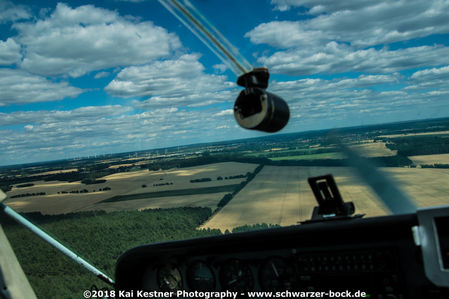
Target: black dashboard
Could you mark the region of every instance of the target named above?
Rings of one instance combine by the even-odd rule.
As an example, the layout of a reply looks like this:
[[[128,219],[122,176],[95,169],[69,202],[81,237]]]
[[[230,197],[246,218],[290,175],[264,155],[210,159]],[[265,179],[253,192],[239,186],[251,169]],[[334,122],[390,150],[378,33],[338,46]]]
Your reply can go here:
[[[331,297],[327,291],[342,292],[340,296],[365,292],[368,298],[449,298],[449,293],[447,287],[438,287],[426,277],[421,245],[416,239],[413,228],[419,227],[417,213],[391,216],[328,221],[250,232],[229,234],[221,236],[160,243],[140,246],[129,250],[120,257],[116,266],[116,290],[139,290],[171,292],[176,296],[178,290],[211,292],[227,290],[234,291],[241,297],[248,297],[248,292],[255,291],[278,292],[278,296],[284,297],[285,291],[324,292],[325,298]],[[446,235],[439,238],[441,245],[448,239]],[[441,247],[441,252],[447,255],[449,250]]]

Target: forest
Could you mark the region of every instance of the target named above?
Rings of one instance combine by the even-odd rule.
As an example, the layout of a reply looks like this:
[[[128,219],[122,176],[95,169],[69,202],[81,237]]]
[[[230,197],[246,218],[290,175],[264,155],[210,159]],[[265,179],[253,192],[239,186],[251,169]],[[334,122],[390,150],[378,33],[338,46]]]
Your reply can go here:
[[[449,135],[425,135],[417,136],[407,136],[394,138],[390,138],[386,146],[392,150],[397,150],[399,155],[409,156],[418,155],[423,155],[440,154],[449,153]]]
[[[196,228],[212,215],[210,208],[177,208],[173,209],[160,209],[140,211],[127,211],[107,213],[103,212],[86,212],[71,214],[50,216],[37,213],[23,215],[62,243],[102,271],[110,277],[114,278],[114,268],[117,258],[127,250],[139,245],[156,242],[219,235],[220,230],[197,230]],[[107,285],[23,227],[2,216],[0,221],[11,244],[38,298],[81,298],[83,290],[91,288],[93,284],[101,288]]]
[[[85,212],[56,215],[43,215],[39,213],[28,213],[23,215],[59,241],[110,277],[114,280],[114,268],[118,257],[126,251],[137,246],[151,243],[221,235],[220,231],[216,229],[196,229],[212,215],[211,208],[191,208],[156,209],[140,211],[124,211],[108,213],[104,212]],[[112,289],[106,284],[32,233],[27,229],[2,215],[0,222],[11,244],[20,263],[38,298],[82,298],[82,291],[94,287]],[[263,223],[234,228],[233,233],[245,231],[278,227],[277,225]]]

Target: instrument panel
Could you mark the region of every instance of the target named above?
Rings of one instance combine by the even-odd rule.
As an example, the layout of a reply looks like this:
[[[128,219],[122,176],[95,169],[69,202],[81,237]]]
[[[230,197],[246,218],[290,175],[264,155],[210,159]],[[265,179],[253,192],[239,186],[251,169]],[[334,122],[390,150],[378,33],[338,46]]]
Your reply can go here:
[[[414,242],[412,229],[417,223],[416,214],[306,224],[295,226],[212,237],[145,245],[134,248],[122,255],[116,265],[116,286],[118,290],[195,291],[234,291],[243,297],[250,291],[302,291],[306,292],[323,291],[362,291],[369,294],[370,298],[449,298],[447,289],[435,286],[425,276],[420,249]]]
[[[250,291],[319,291],[323,290],[323,280],[329,281],[325,287],[334,290],[341,290],[347,279],[351,280],[354,285],[356,279],[359,290],[373,291],[381,286],[385,291],[392,292],[399,291],[402,286],[399,277],[398,253],[393,249],[387,248],[377,250],[367,249],[360,249],[355,251],[341,250],[333,252],[302,252],[295,249],[253,253],[244,255],[231,254],[227,255],[181,256],[175,256],[152,263],[146,267],[141,283],[141,288],[145,290],[178,291],[178,290],[215,291],[227,290],[245,294]]]

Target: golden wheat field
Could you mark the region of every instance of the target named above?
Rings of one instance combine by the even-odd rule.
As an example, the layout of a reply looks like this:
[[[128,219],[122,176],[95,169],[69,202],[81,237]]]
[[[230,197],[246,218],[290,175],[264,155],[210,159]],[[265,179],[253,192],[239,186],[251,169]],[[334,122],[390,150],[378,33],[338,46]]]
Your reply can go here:
[[[19,212],[41,212],[45,214],[57,214],[81,211],[98,210],[110,211],[197,206],[215,208],[220,199],[227,193],[222,191],[208,194],[197,194],[144,198],[113,202],[101,202],[116,195],[128,195],[152,192],[230,185],[239,183],[244,179],[216,180],[217,176],[231,176],[253,171],[257,165],[244,163],[226,162],[186,168],[161,171],[142,171],[118,173],[105,177],[106,183],[91,185],[85,185],[78,182],[35,181],[33,187],[15,188],[8,192],[9,196],[24,193],[46,192],[46,195],[7,199],[7,204]],[[389,214],[388,209],[378,200],[376,195],[358,177],[349,167],[265,166],[260,173],[221,210],[202,226],[224,230],[247,224],[267,223],[284,225],[292,225],[310,218],[316,202],[306,178],[330,173],[334,176],[344,201],[354,201],[357,213],[366,213],[369,217]],[[449,169],[411,168],[390,167],[381,169],[396,181],[399,186],[421,207],[449,204]],[[57,194],[63,191],[68,192],[86,188],[90,193],[76,194]],[[211,182],[191,183],[190,180],[206,177],[213,178]],[[173,185],[152,186],[168,182]],[[108,186],[112,190],[98,191]],[[144,183],[147,187],[141,188]]]
[[[387,148],[384,142],[374,142],[371,141],[367,142],[350,145],[351,148],[357,150],[362,156],[367,157],[379,157],[392,156],[396,155],[397,151],[395,150],[391,150]]]
[[[433,131],[429,132],[411,133],[394,134],[386,135],[380,135],[377,137],[386,138],[392,138],[410,136],[417,136],[436,135],[444,135],[449,134],[449,131]]]
[[[425,155],[409,156],[408,158],[418,165],[423,165],[444,164],[449,164],[449,154],[436,154],[434,155]]]
[[[34,186],[21,188],[13,187],[11,191],[6,193],[9,197],[20,194],[46,192],[44,196],[32,196],[17,198],[9,198],[5,201],[10,207],[21,212],[40,212],[44,214],[57,214],[75,212],[82,210],[98,209],[96,204],[106,199],[119,195],[124,195],[184,189],[191,189],[238,184],[246,178],[224,180],[217,180],[218,176],[223,177],[244,174],[254,171],[256,164],[232,162],[224,162],[186,168],[155,171],[145,170],[112,174],[101,179],[107,179],[105,183],[86,185],[79,182],[35,181]],[[186,204],[197,202],[204,206],[214,207],[223,196],[223,191],[211,194],[201,195],[178,196],[176,199],[167,197],[159,198],[153,198],[120,202],[102,203],[99,207],[107,211],[117,210],[117,207],[129,206],[138,209],[164,207],[186,206]],[[206,177],[212,178],[211,182],[191,183],[190,180],[204,178]],[[71,191],[87,189],[89,193],[70,193]],[[112,190],[98,191],[106,187]],[[62,195],[61,192],[69,192]],[[168,183],[173,184],[162,185]]]
[[[350,168],[344,167],[307,167],[291,166],[285,167],[265,166],[261,172],[240,192],[235,196],[229,204],[202,226],[204,228],[217,228],[223,231],[247,224],[267,223],[278,224],[284,226],[294,224],[311,218],[313,207],[317,205],[307,181],[307,177],[323,175],[329,173],[333,174],[341,194],[344,200],[354,202],[356,209],[356,213],[363,213],[370,217],[390,214],[388,210],[368,186],[364,184]],[[449,181],[449,170],[445,169],[381,168],[421,207],[449,204],[449,185],[445,182]]]

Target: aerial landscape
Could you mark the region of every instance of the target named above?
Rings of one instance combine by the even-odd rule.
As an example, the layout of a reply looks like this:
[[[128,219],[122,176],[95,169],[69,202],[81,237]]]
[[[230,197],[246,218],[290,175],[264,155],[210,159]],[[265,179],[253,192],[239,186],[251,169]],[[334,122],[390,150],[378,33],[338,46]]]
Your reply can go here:
[[[8,196],[5,203],[81,253],[101,265],[109,274],[113,273],[114,262],[123,251],[134,246],[154,241],[173,240],[278,226],[295,225],[310,218],[317,204],[306,178],[328,174],[333,174],[344,200],[354,202],[357,212],[369,217],[387,215],[391,213],[366,183],[361,180],[340,151],[335,136],[377,166],[420,207],[448,204],[449,155],[449,119],[428,120],[277,135],[260,138],[165,148],[136,152],[0,167],[1,187]],[[24,268],[33,284],[43,283],[36,268],[42,266],[38,261],[30,262],[30,250],[45,258],[53,250],[38,240],[24,229],[9,221],[1,220],[12,242],[17,245],[17,255],[25,261]],[[79,283],[86,284],[89,280],[79,268]],[[65,268],[65,257],[61,256],[61,267]],[[34,240],[24,245],[23,238]],[[87,241],[82,236],[87,234],[92,237]]]
[[[337,132],[321,131],[287,134],[261,138],[167,148],[145,151],[4,167],[0,168],[1,186],[8,196],[7,204],[19,212],[38,212],[44,215],[53,215],[99,210],[109,212],[115,211],[186,207],[206,207],[214,211],[214,215],[203,227],[231,230],[236,227],[249,224],[266,223],[282,225],[291,225],[309,218],[315,202],[310,188],[307,184],[307,178],[329,173],[334,175],[344,199],[354,201],[358,210],[368,216],[375,216],[389,214],[366,184],[360,180],[347,164],[344,156],[329,136],[337,133],[345,143],[378,166],[390,177],[420,206],[432,205],[445,203],[446,194],[445,183],[449,167],[449,119],[439,119],[414,122],[341,129]],[[227,203],[223,205],[223,198],[230,198]],[[244,209],[245,217],[240,215]]]
[[[196,21],[219,39],[198,33],[166,5],[177,1],[118,0],[114,1],[0,1],[0,188],[7,196],[3,203],[26,218],[109,276],[113,278],[117,259],[129,249],[144,244],[238,233],[243,231],[300,225],[311,218],[317,202],[307,180],[311,177],[332,174],[344,201],[354,203],[356,213],[366,218],[393,214],[357,171],[372,164],[419,207],[449,205],[449,22],[447,1],[306,1],[302,0],[182,1],[190,7],[197,6]],[[83,289],[109,287],[9,217],[0,217],[0,224],[38,298],[80,298]],[[279,133],[271,134],[239,128],[235,100],[252,87],[238,79],[256,69],[266,69],[267,96],[285,101],[283,129]],[[365,159],[355,166],[343,151],[348,147]]]

